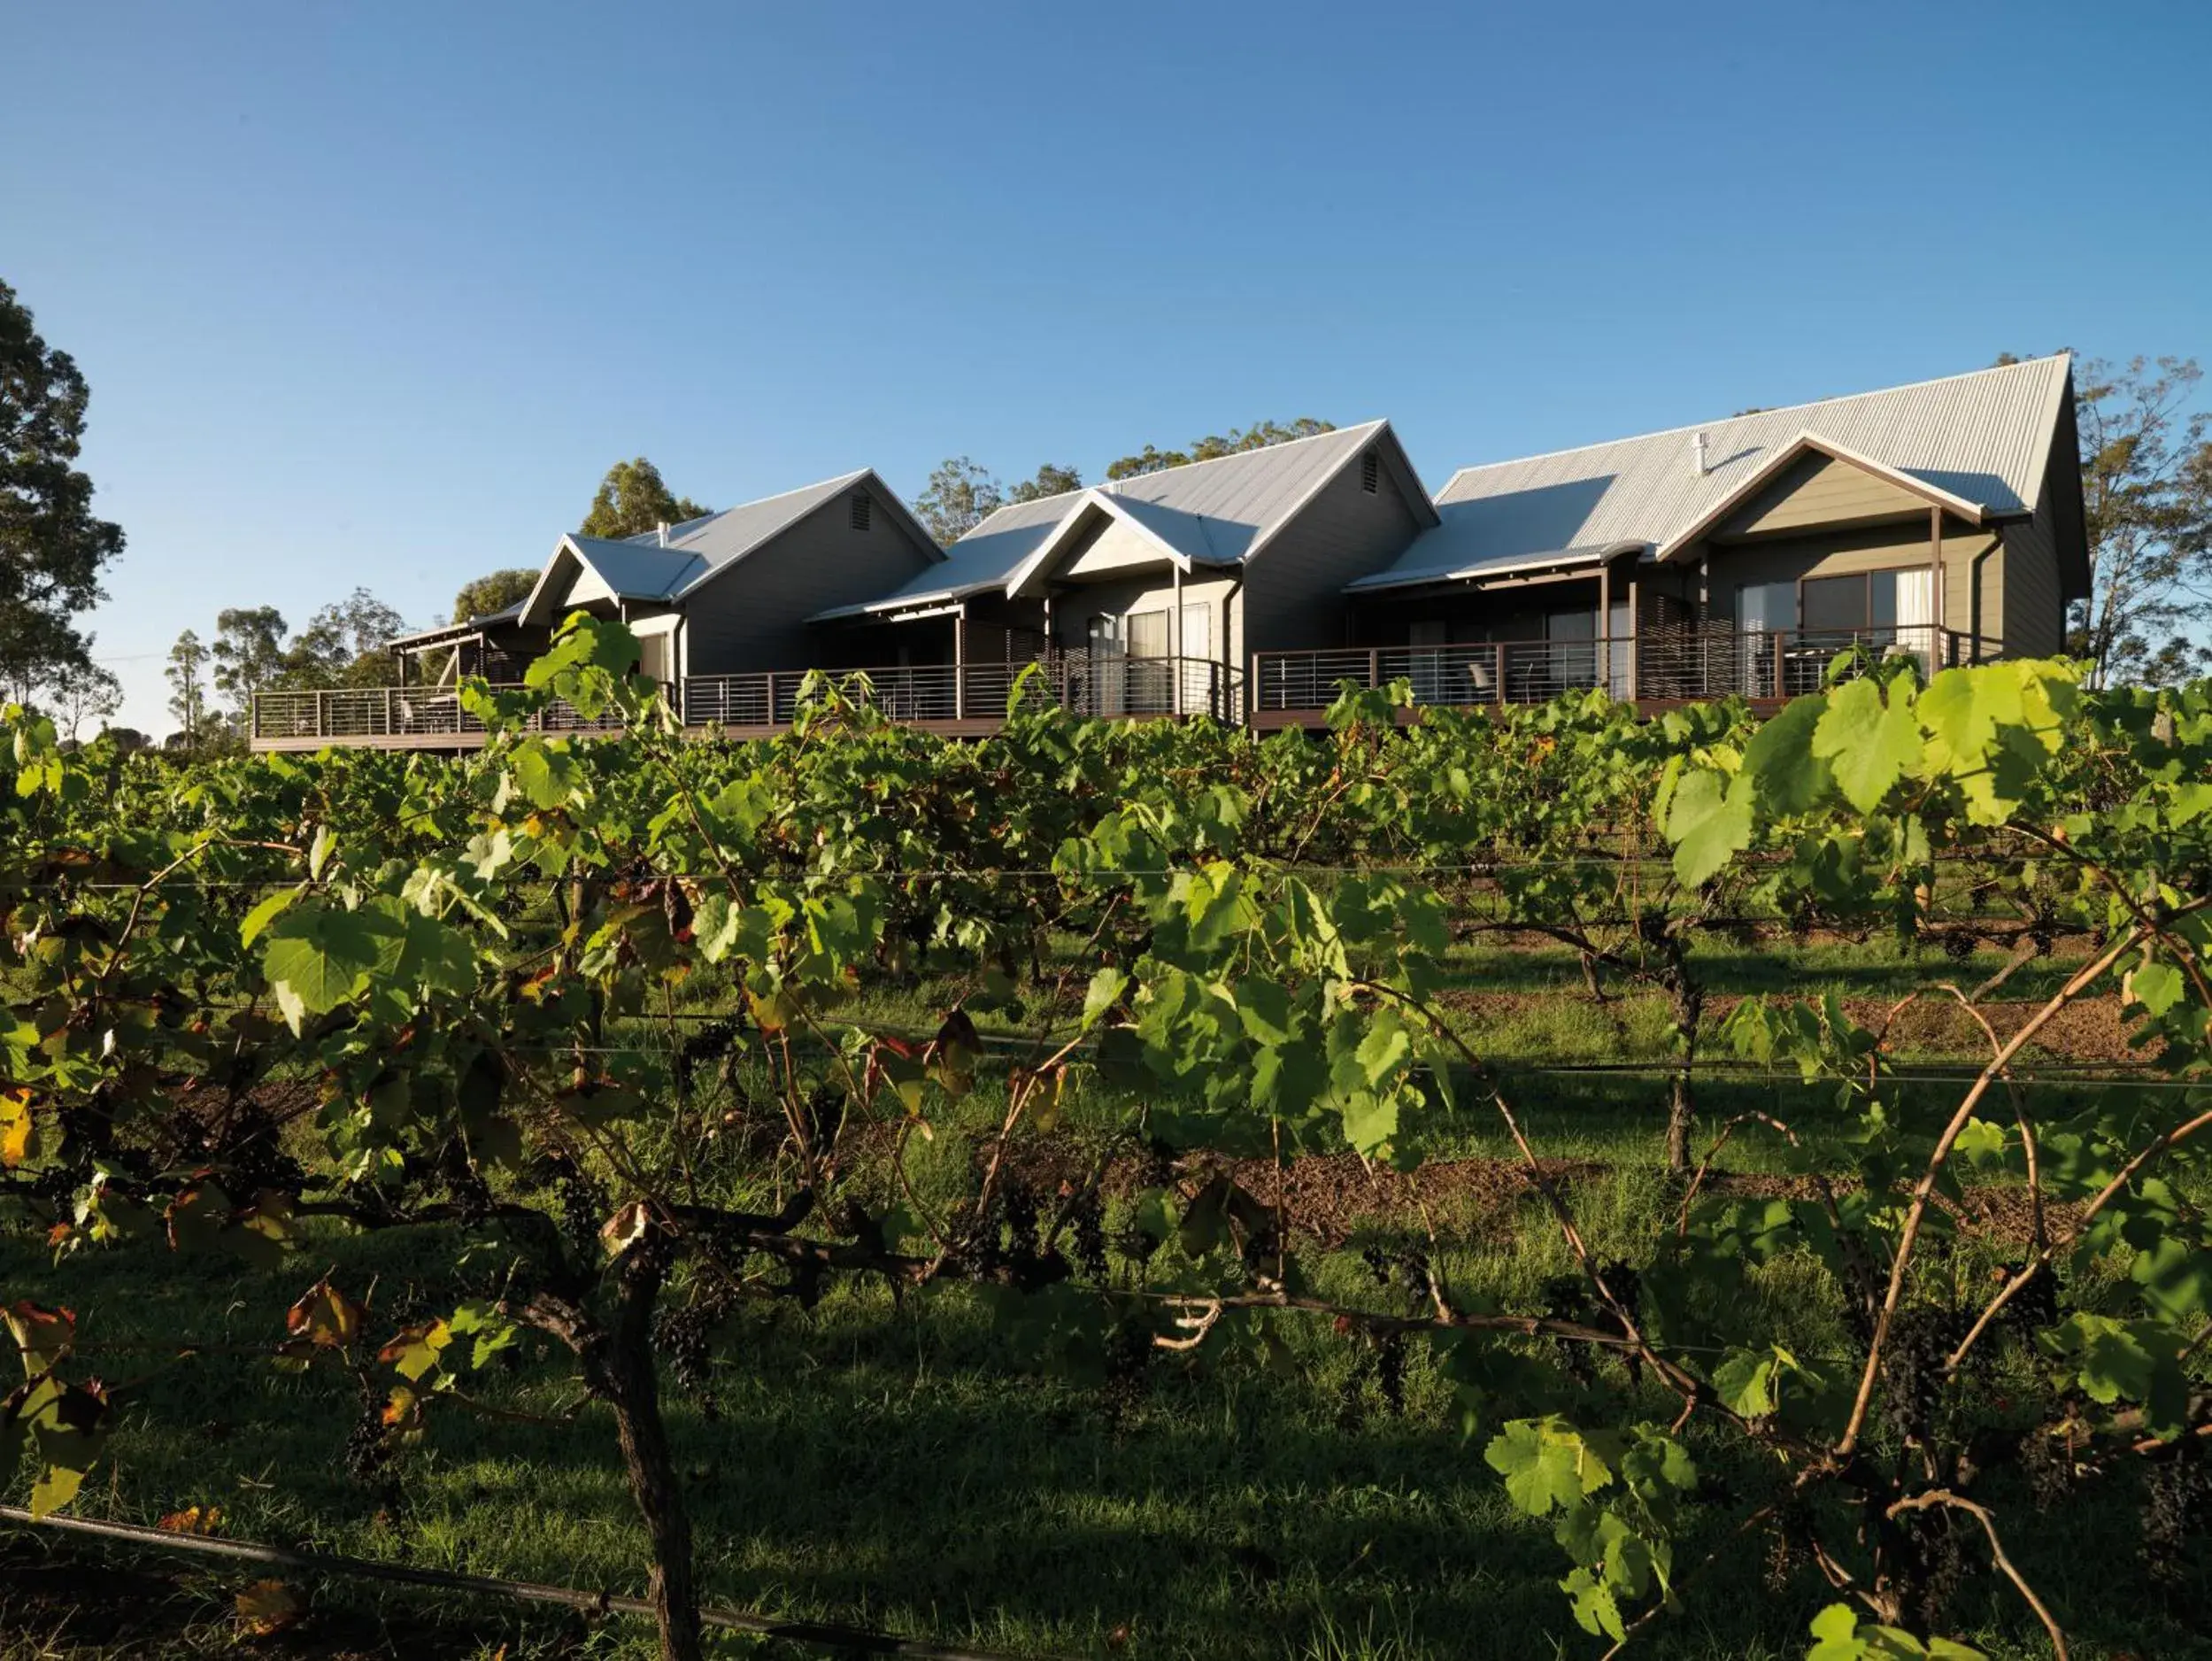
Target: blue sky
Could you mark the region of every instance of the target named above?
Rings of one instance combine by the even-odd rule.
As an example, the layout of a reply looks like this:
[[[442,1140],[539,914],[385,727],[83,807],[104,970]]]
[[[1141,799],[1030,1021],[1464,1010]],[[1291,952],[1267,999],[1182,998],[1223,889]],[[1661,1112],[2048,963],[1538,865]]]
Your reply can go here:
[[[1095,476],[1115,454],[1266,417],[1391,418],[1432,486],[1457,466],[1982,366],[2000,351],[2212,355],[2212,181],[2201,120],[2212,10],[2200,4],[1777,5],[913,4],[21,4],[7,12],[8,97],[0,102],[0,270],[94,387],[86,464],[130,541],[91,626],[131,694],[126,722],[166,732],[160,654],[225,605],[274,603],[295,622],[360,583],[423,622],[482,569],[540,561],[617,458],[648,453],[677,490],[720,506],[868,464],[911,495],[940,457],[963,452],[1009,478],[1059,460]]]

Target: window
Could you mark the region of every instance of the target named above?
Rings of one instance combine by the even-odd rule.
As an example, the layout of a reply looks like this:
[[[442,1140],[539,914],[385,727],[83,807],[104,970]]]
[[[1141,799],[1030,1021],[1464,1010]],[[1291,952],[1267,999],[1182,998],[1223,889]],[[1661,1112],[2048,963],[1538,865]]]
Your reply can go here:
[[[1170,655],[1169,613],[1164,609],[1130,614],[1125,618],[1127,654],[1133,658],[1164,658]]]
[[[1361,487],[1364,492],[1371,495],[1378,493],[1379,479],[1379,457],[1371,450],[1363,455],[1361,462]]]
[[[1736,622],[1738,629],[1748,634],[1795,628],[1798,598],[1793,583],[1769,583],[1739,585],[1736,591]]]
[[[850,498],[850,523],[852,530],[863,532],[870,530],[872,521],[872,498],[865,491],[855,491]]]
[[[1932,573],[1926,568],[1906,568],[1840,576],[1807,579],[1801,586],[1801,625],[1809,633],[1876,633],[1889,635],[1923,630],[1932,623]]]

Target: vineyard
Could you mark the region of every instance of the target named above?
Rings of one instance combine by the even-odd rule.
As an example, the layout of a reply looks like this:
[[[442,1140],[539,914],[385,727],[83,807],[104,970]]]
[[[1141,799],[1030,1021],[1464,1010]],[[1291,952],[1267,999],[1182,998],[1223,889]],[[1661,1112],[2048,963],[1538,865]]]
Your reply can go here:
[[[465,759],[353,751],[197,763],[58,746],[50,726],[10,712],[15,784],[0,812],[6,997],[0,1294],[20,1363],[0,1429],[11,1502],[0,1626],[59,1633],[35,1655],[228,1652],[531,1656],[884,1653],[1411,1660],[1458,1655],[1884,1657],[2211,1656],[2212,1235],[2202,1133],[2212,1120],[2212,689],[2086,691],[2065,665],[1838,659],[1823,688],[1759,722],[1736,703],[1638,715],[1593,691],[1530,708],[1405,718],[1407,686],[1345,691],[1322,734],[1084,720],[1013,692],[1001,733],[960,742],[892,726],[848,689],[811,681],[789,735],[744,745],[687,742],[622,629],[574,619],[521,692],[463,694],[493,738]],[[31,1518],[154,1525],[181,1542],[232,1541],[644,1599],[639,1619],[84,1544]],[[557,738],[530,730],[555,699],[623,735]],[[775,1636],[717,1624],[725,1612],[852,1629]]]

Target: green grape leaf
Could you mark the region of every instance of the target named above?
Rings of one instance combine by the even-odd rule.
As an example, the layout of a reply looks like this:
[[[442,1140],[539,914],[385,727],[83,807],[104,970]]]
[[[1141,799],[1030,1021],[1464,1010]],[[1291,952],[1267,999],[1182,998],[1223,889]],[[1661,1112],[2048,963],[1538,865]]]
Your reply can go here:
[[[1748,1350],[1733,1350],[1714,1369],[1713,1382],[1717,1396],[1730,1410],[1751,1418],[1773,1414],[1777,1402],[1774,1388],[1776,1359],[1772,1354],[1762,1355]]]
[[[1399,1098],[1395,1091],[1378,1093],[1363,1090],[1348,1093],[1345,1097],[1342,1112],[1344,1132],[1349,1144],[1362,1155],[1374,1155],[1383,1149],[1396,1134],[1399,1127]]]
[[[1818,803],[1829,781],[1829,769],[1815,753],[1813,738],[1827,707],[1823,699],[1808,697],[1793,699],[1760,725],[1745,749],[1739,780],[1749,780],[1753,801],[1766,813],[1778,816],[1808,812]]]
[[[249,912],[240,925],[240,938],[242,946],[250,946],[272,922],[307,892],[304,885],[281,890],[264,899]]]
[[[1539,1518],[1556,1508],[1564,1510],[1612,1480],[1612,1472],[1570,1425],[1555,1418],[1513,1420],[1484,1449],[1484,1461],[1504,1476],[1508,1495],[1519,1510]]]
[[[2124,996],[2143,1008],[2153,1018],[2162,1016],[2181,1000],[2186,986],[2181,970],[2161,960],[2139,964],[2124,979]]]
[[[1872,813],[1899,779],[1915,767],[1923,753],[1922,733],[1908,687],[1899,682],[1884,704],[1880,685],[1870,677],[1849,682],[1831,692],[1812,737],[1812,753],[1828,761],[1835,784],[1853,807],[1861,813]]]
[[[263,934],[262,967],[295,1033],[300,1031],[305,1016],[327,1013],[351,999],[360,983],[387,960],[388,952],[400,938],[399,926],[393,918],[374,909],[347,910],[334,905],[316,903],[296,908],[276,920]]]
[[[1733,855],[1749,846],[1752,832],[1750,796],[1742,789],[1728,788],[1719,774],[1700,771],[1685,775],[1675,792],[1666,827],[1667,837],[1676,844],[1674,864],[1677,878],[1689,886],[1699,885],[1723,868]]]

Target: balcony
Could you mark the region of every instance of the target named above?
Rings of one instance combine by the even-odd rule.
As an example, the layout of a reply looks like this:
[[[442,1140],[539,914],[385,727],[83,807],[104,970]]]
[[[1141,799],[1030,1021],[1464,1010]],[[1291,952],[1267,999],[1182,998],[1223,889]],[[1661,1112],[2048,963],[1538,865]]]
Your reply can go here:
[[[859,695],[896,722],[981,731],[994,730],[1003,720],[1018,680],[1034,668],[1022,690],[1027,707],[1106,718],[1201,716],[1234,723],[1244,719],[1243,676],[1235,668],[1206,660],[1070,653],[1033,662],[906,666],[827,672],[842,686],[858,688],[855,677],[866,677]],[[682,684],[682,716],[687,726],[774,730],[791,722],[806,671],[777,671],[689,678]]]
[[[456,692],[421,686],[261,692],[254,695],[250,746],[256,751],[312,750],[329,745],[378,748],[452,749],[481,746],[486,735],[482,723],[462,708]],[[554,733],[605,732],[620,730],[620,717],[612,715],[587,719],[564,702],[556,702],[530,719],[530,730]],[[520,691],[519,685],[501,684],[494,691]]]
[[[450,691],[409,687],[266,692],[255,695],[250,746],[257,751],[313,750],[327,746],[442,750],[479,747],[485,730]],[[1207,660],[1073,654],[1038,661],[1022,690],[1027,707],[1106,718],[1205,717],[1237,724],[1245,719],[1243,674]],[[896,721],[969,737],[994,730],[1002,723],[1017,681],[1030,664],[995,662],[824,670],[842,689]],[[669,689],[686,727],[700,734],[715,728],[738,737],[768,736],[790,725],[808,670],[790,670],[690,677]],[[622,724],[614,715],[589,720],[558,701],[530,720],[529,730],[554,733],[610,732]]]
[[[2002,656],[2001,642],[1928,625],[1906,625],[1854,631],[1707,630],[1581,640],[1540,640],[1256,653],[1252,686],[1253,724],[1265,728],[1307,724],[1336,699],[1342,682],[1370,689],[1401,680],[1410,684],[1416,706],[1459,707],[1540,703],[1565,693],[1600,687],[1618,699],[1661,704],[1742,696],[1757,702],[1777,701],[1819,690],[1838,654],[1858,648],[1875,657],[1913,655],[1926,672]]]

